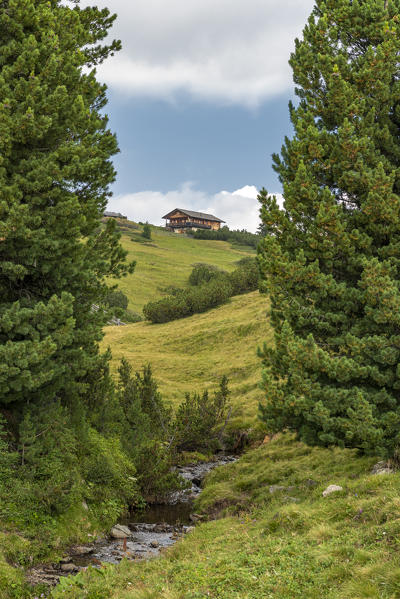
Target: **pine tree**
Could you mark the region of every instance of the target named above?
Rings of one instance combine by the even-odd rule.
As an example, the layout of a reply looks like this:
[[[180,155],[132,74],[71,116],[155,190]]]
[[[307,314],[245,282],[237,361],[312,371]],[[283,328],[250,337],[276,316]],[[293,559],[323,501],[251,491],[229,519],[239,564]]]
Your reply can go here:
[[[106,104],[105,86],[97,83],[95,66],[120,47],[119,43],[101,44],[114,20],[107,9],[80,8],[77,2],[70,4],[56,0],[1,0],[0,5],[0,405],[15,402],[24,403],[57,396],[72,400],[85,393],[104,359],[97,351],[103,322],[103,310],[94,311],[91,305],[100,303],[107,291],[105,277],[117,277],[132,271],[133,266],[123,264],[125,256],[112,223],[100,228],[100,219],[110,194],[109,187],[115,176],[111,158],[118,150],[116,138],[109,130],[103,109]]]
[[[287,429],[297,432],[299,438],[311,444],[357,447],[367,452],[391,453],[400,440],[400,79],[398,55],[400,51],[400,0],[317,0],[301,41],[297,40],[291,61],[299,104],[289,106],[295,136],[286,140],[280,156],[274,156],[274,164],[283,185],[285,203],[282,211],[264,189],[260,194],[262,218],[267,235],[260,249],[260,264],[271,301],[271,319],[275,332],[275,349],[263,349],[266,400],[261,407],[261,414],[271,432]]]

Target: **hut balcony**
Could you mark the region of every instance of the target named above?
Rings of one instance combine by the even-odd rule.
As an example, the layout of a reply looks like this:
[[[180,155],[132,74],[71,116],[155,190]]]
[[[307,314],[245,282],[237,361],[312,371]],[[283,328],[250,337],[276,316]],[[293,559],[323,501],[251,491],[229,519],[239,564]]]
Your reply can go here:
[[[201,223],[197,223],[192,221],[185,221],[183,222],[168,222],[166,223],[166,227],[173,229],[178,228],[178,229],[183,228],[187,228],[208,229],[212,229],[211,225]]]

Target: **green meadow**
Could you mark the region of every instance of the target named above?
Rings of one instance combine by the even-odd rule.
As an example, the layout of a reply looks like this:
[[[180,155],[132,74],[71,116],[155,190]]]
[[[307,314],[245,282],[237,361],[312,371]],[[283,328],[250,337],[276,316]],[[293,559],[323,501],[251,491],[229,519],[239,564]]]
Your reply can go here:
[[[233,408],[231,427],[251,429],[258,425],[256,416],[258,404],[263,395],[259,387],[260,377],[260,361],[257,355],[257,347],[273,340],[266,315],[268,307],[267,297],[254,292],[231,298],[227,304],[200,314],[162,324],[152,324],[146,321],[120,327],[110,326],[105,328],[104,348],[110,346],[113,357],[112,367],[115,372],[122,357],[126,358],[137,371],[150,362],[164,400],[177,406],[187,392],[216,389],[222,376],[228,376]],[[200,262],[211,264],[227,270],[234,270],[236,262],[244,256],[255,254],[250,249],[232,247],[228,242],[199,240],[152,228],[152,241],[143,243],[140,230],[128,234],[124,233],[122,239],[123,247],[129,251],[129,259],[137,259],[137,265],[134,273],[120,282],[118,287],[128,296],[130,308],[139,310],[147,301],[159,298],[168,285],[188,286],[188,278],[194,264]]]
[[[107,327],[103,344],[112,348],[114,371],[123,355],[137,371],[145,364],[150,363],[164,399],[171,402],[175,405],[183,399],[185,392],[216,389],[221,378],[224,374],[228,377],[232,403],[234,407],[233,422],[243,427],[251,427],[255,425],[258,402],[262,397],[262,392],[259,387],[260,377],[260,361],[257,355],[257,345],[273,340],[266,316],[267,300],[257,292],[231,298],[230,302],[220,307],[201,314],[163,324],[151,324],[145,321],[121,327]]]
[[[236,262],[245,256],[255,254],[251,248],[244,246],[233,247],[229,242],[205,240],[199,240],[166,231],[159,227],[152,227],[152,238],[149,242],[141,236],[142,229],[124,229],[121,242],[128,255],[128,261],[136,260],[137,264],[134,274],[118,282],[118,287],[129,297],[129,308],[140,313],[143,307],[147,302],[157,299],[163,295],[163,290],[168,286],[185,287],[193,265],[199,262],[207,263],[229,271],[234,270]]]

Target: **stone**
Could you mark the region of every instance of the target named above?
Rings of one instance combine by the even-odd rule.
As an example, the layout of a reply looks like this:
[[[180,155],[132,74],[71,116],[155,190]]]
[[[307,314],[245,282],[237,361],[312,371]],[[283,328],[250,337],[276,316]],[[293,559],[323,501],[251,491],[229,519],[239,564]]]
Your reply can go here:
[[[204,515],[201,515],[199,514],[194,513],[189,515],[189,519],[193,522],[196,522],[204,519]]]
[[[65,563],[61,564],[61,569],[63,572],[67,572],[67,573],[76,571],[78,569],[76,565],[72,563]]]
[[[288,502],[289,503],[299,503],[300,501],[300,499],[296,497],[289,496],[285,496],[284,500]]]
[[[88,505],[86,501],[84,499],[82,502],[82,506],[85,511],[88,511],[89,507],[88,509]]]
[[[394,474],[395,471],[393,469],[389,468],[383,468],[373,473],[376,475],[390,474]]]
[[[151,541],[150,544],[151,547],[154,548],[158,548],[159,546],[159,545],[158,541]]]
[[[318,483],[312,479],[307,479],[305,482],[306,486],[311,487],[317,486]]]
[[[116,539],[123,539],[131,536],[132,534],[129,528],[128,527],[123,525],[117,524],[111,529],[110,533],[111,537],[115,538]]]
[[[286,490],[286,487],[279,485],[271,485],[269,488],[270,495],[280,491]]]
[[[87,555],[93,552],[94,548],[93,546],[74,546],[71,550],[72,555]]]
[[[322,492],[323,497],[326,497],[333,493],[342,491],[343,489],[343,487],[334,484],[329,486]]]
[[[190,533],[194,531],[195,529],[195,527],[193,526],[187,526],[184,528],[184,532],[186,533]]]
[[[394,469],[390,468],[390,467],[387,462],[383,461],[381,461],[376,464],[373,467],[371,471],[372,474],[377,475],[388,474],[392,474],[395,472]]]

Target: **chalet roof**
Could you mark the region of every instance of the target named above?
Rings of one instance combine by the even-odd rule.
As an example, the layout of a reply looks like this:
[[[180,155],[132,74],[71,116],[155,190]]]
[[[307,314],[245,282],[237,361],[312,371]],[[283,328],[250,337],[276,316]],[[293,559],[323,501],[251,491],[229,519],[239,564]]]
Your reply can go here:
[[[190,217],[194,218],[198,218],[211,221],[220,222],[226,222],[213,215],[205,213],[188,210],[179,208],[176,208],[173,210],[163,217],[162,216],[163,219],[168,218],[178,211]]]

